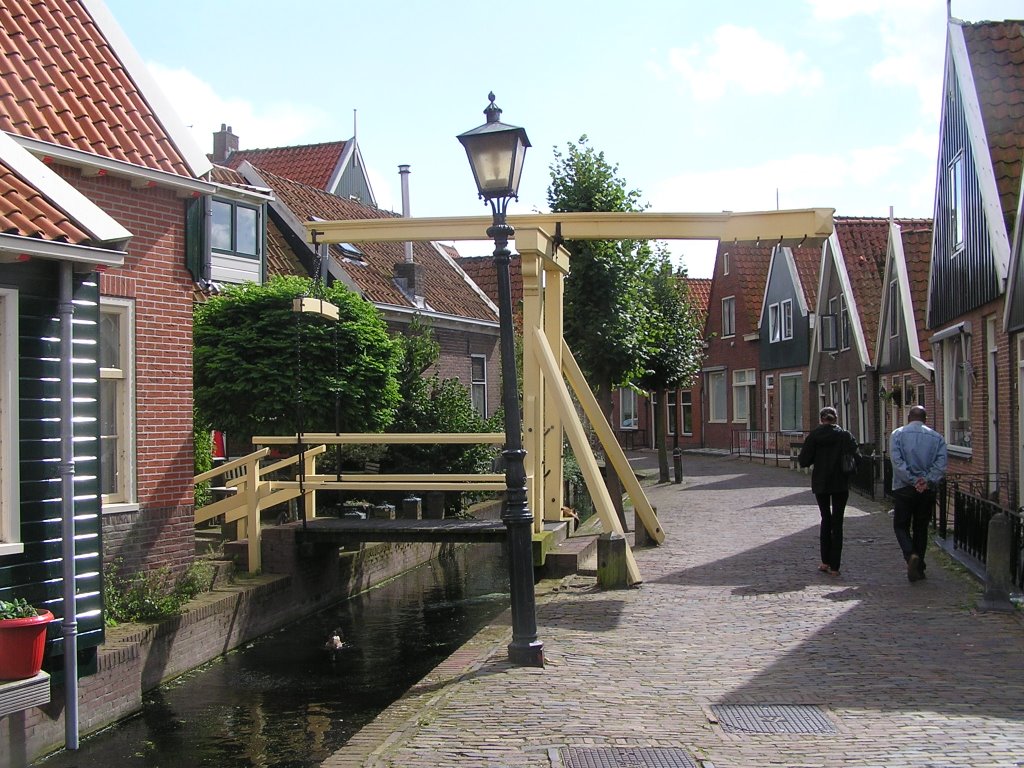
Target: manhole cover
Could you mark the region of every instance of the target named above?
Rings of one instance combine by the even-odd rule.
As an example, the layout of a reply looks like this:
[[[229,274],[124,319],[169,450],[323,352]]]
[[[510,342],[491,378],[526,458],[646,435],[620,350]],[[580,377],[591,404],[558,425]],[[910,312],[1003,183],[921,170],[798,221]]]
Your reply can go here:
[[[710,708],[719,722],[727,732],[752,733],[832,734],[837,732],[834,726],[817,707],[798,705],[714,705]]]
[[[701,768],[684,750],[677,748],[650,748],[640,747],[632,748],[614,747],[610,748],[598,747],[592,748],[566,747],[559,750],[565,768]]]

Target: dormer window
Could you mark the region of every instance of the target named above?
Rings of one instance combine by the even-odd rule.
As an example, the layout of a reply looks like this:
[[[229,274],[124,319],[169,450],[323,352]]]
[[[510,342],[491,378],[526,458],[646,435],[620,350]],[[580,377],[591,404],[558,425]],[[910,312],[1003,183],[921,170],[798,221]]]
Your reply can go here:
[[[237,256],[255,258],[259,257],[259,229],[260,223],[259,208],[231,201],[213,199],[211,207],[211,245],[214,251]]]
[[[263,278],[263,255],[266,232],[265,206],[225,197],[203,196],[192,201],[186,212],[186,264],[195,282],[204,285],[230,283],[261,282]]]

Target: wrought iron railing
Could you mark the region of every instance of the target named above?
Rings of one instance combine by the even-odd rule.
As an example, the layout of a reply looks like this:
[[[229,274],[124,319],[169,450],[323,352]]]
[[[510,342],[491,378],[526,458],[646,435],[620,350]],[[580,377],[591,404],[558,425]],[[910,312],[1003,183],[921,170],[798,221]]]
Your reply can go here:
[[[790,431],[733,430],[731,436],[730,453],[752,459],[759,459],[765,462],[774,461],[776,467],[783,463],[789,464],[794,461],[807,433]]]
[[[954,480],[950,485],[952,491],[954,511],[953,540],[954,548],[965,552],[983,564],[987,564],[988,536],[989,523],[995,514],[1002,512],[1007,513],[1010,523],[1010,573],[1011,579],[1016,588],[1024,590],[1024,508],[1008,509],[997,502],[969,492]]]
[[[1015,511],[1008,513],[1011,526],[1011,574],[1013,582],[1018,590],[1024,591],[1024,505]]]
[[[939,537],[944,539],[948,537],[950,524],[949,513],[950,489],[954,483],[964,492],[994,503],[1000,508],[1010,511],[1016,508],[1018,503],[1018,490],[1016,482],[1010,477],[1009,473],[949,473],[939,485],[933,522]],[[955,528],[955,504],[952,524]]]

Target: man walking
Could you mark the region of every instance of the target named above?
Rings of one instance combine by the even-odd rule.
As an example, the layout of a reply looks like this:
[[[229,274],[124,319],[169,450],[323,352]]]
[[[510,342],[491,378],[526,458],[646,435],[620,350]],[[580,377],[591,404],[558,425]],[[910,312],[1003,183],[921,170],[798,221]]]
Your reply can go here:
[[[925,578],[925,557],[929,521],[934,507],[937,487],[945,473],[947,465],[947,447],[943,436],[925,425],[927,414],[924,406],[916,405],[909,410],[907,425],[893,430],[890,440],[890,455],[893,469],[892,486],[894,501],[894,531],[907,565],[908,579],[912,582]]]

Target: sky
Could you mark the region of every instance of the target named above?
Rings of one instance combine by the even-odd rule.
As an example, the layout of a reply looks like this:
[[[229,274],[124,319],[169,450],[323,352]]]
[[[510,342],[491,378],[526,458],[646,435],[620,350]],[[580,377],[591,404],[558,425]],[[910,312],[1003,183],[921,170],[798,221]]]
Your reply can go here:
[[[503,122],[526,128],[532,147],[526,157],[519,199],[509,213],[545,212],[554,153],[584,137],[655,212],[757,211],[815,207],[835,208],[838,216],[932,216],[947,11],[947,0],[586,0],[519,0],[504,5],[473,0],[362,2],[335,0],[106,0],[107,5],[203,152],[212,151],[212,132],[229,124],[245,149],[346,140],[356,136],[380,208],[401,211],[398,165],[409,164],[412,216],[488,215],[456,135],[483,123],[488,91],[494,91]],[[1022,0],[951,0],[952,16],[970,21],[1024,18]],[[692,277],[711,277],[715,244],[677,240],[670,249]],[[463,255],[487,254],[486,243],[458,244]]]

